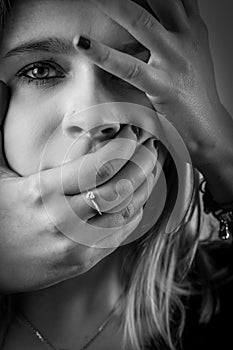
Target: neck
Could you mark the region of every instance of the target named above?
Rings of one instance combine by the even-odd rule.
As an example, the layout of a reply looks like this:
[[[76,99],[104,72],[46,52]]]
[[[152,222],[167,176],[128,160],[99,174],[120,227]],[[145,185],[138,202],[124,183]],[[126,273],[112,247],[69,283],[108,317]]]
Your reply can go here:
[[[91,332],[99,326],[106,318],[114,306],[122,291],[119,279],[119,268],[122,260],[120,257],[121,251],[117,250],[97,264],[90,270],[84,274],[40,291],[21,294],[16,297],[16,305],[38,329],[45,329],[50,338],[56,337],[59,342],[58,337],[64,340],[68,335],[70,339],[77,335],[77,328],[79,334],[84,334],[88,330]]]

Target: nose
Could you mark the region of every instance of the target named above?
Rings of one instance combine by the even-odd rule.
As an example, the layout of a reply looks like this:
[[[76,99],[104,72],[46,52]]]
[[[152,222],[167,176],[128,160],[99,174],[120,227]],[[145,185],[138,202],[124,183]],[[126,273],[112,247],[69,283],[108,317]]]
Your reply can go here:
[[[65,108],[62,120],[62,133],[70,139],[76,139],[83,136],[89,136],[94,143],[112,138],[117,134],[121,127],[117,109],[110,103],[115,100],[116,96],[112,96],[111,90],[106,85],[103,74],[97,67],[84,60],[77,67],[78,78],[75,77],[67,88],[62,109]]]
[[[101,142],[113,138],[119,131],[121,127],[120,122],[115,119],[111,119],[106,116],[106,111],[103,110],[107,107],[97,105],[85,111],[83,111],[76,113],[74,112],[69,115],[65,115],[62,125],[63,131],[63,135],[71,139],[76,139],[81,136],[88,137],[94,142]]]

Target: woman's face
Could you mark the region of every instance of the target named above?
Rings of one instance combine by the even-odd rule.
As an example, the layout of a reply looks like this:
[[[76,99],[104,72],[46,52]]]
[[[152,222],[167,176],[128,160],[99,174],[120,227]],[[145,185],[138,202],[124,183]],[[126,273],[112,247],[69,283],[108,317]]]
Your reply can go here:
[[[135,39],[121,27],[103,14],[87,0],[18,0],[13,2],[13,10],[12,17],[8,19],[1,44],[0,57],[0,79],[6,82],[11,89],[11,101],[6,120],[4,133],[5,139],[5,151],[10,167],[22,175],[28,175],[38,171],[41,157],[44,149],[50,139],[46,159],[43,164],[43,168],[49,168],[61,164],[62,159],[60,150],[65,149],[74,142],[74,139],[90,130],[75,146],[75,150],[71,158],[80,156],[87,153],[93,145],[97,145],[107,139],[112,138],[119,128],[115,124],[110,130],[106,115],[96,112],[95,121],[101,126],[92,130],[94,118],[87,113],[76,113],[85,110],[92,106],[109,102],[129,102],[151,107],[150,103],[143,92],[107,73],[96,66],[72,47],[73,37],[81,34],[89,36],[110,46],[127,52],[145,61],[148,60],[148,51],[127,44],[136,43]],[[145,121],[141,116],[141,126],[146,128]],[[15,50],[23,44],[28,47]]]

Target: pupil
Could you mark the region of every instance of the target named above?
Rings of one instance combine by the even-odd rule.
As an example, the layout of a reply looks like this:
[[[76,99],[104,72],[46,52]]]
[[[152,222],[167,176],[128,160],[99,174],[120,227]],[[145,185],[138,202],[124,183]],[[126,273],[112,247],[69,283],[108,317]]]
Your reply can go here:
[[[33,70],[33,75],[38,76],[36,77],[41,76],[43,76],[41,77],[47,76],[48,72],[49,71],[42,67],[38,67]]]

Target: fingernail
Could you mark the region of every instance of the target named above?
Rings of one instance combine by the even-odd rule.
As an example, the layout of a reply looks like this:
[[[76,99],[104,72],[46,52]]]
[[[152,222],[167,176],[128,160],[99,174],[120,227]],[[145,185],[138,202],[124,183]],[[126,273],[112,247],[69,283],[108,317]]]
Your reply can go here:
[[[78,47],[85,50],[89,50],[91,46],[91,42],[89,38],[82,36],[81,35],[77,44],[77,48]]]

